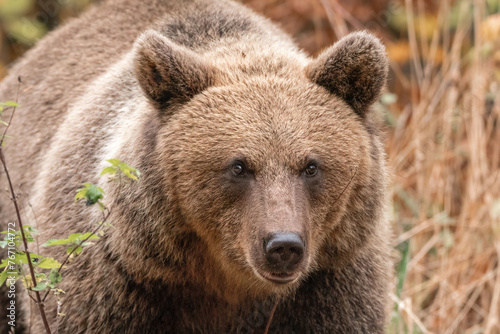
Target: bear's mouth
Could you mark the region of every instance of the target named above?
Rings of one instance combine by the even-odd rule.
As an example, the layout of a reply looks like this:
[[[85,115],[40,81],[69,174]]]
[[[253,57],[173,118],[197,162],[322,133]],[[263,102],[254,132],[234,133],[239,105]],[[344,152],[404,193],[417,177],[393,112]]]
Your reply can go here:
[[[299,274],[295,272],[271,272],[257,271],[259,275],[267,280],[277,284],[285,284],[290,283],[294,281],[298,278]]]

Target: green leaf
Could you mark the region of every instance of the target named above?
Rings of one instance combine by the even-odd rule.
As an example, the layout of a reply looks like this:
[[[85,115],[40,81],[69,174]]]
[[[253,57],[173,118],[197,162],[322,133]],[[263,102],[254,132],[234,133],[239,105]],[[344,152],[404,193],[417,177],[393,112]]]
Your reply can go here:
[[[0,277],[0,286],[2,286],[9,276],[8,272],[9,271],[5,270],[1,272]]]
[[[87,200],[87,205],[91,205],[96,203],[98,200],[103,198],[103,191],[101,188],[94,185],[92,185],[88,188],[86,196]]]
[[[79,239],[82,234],[80,233],[72,233],[74,234],[70,234],[67,239],[70,243],[75,243],[79,241]]]
[[[105,161],[109,162],[112,166],[111,166],[104,168],[100,175],[108,174],[116,175],[118,171],[118,170],[122,173],[129,178],[133,180],[138,180],[138,177],[140,177],[140,172],[136,169],[130,166],[126,163],[121,161],[118,159],[110,159]]]
[[[0,264],[0,268],[4,268],[8,266],[8,259],[2,259],[1,263]]]
[[[35,273],[35,277],[37,280],[37,282],[40,282],[46,279],[46,275],[42,272],[43,273]]]
[[[5,270],[0,273],[0,286],[2,286],[10,277],[14,277],[14,280],[17,281],[21,276],[19,273],[18,269],[14,269],[16,270]]]
[[[4,0],[0,2],[0,17],[5,18],[16,16],[27,15],[29,11],[33,9],[34,1],[32,0]]]
[[[137,177],[136,176],[132,174],[130,170],[123,170],[123,173],[128,177],[134,180],[137,180]]]
[[[117,166],[122,162],[118,159],[110,159],[106,161],[110,163],[115,167],[119,167]]]
[[[84,188],[79,189],[77,190],[77,194],[75,196],[75,202],[80,199],[81,199],[85,198],[88,186],[91,184],[89,183],[84,183]]]
[[[82,240],[86,240],[84,239],[90,240],[95,239],[99,239],[99,236],[96,235],[91,232],[88,232],[84,234],[78,239]]]
[[[55,288],[57,284],[59,284],[62,280],[62,276],[60,272],[56,269],[52,269],[49,275],[49,277],[48,282],[49,280],[48,286],[49,286],[53,289]]]
[[[25,232],[28,232],[32,234],[39,234],[39,231],[37,229],[33,228],[29,225],[24,225],[24,228]]]
[[[68,255],[72,253],[76,255],[80,254],[82,251],[83,250],[82,246],[77,246],[79,247],[73,246],[72,247],[68,247],[66,250],[66,251]]]
[[[58,261],[53,258],[49,257],[45,257],[39,262],[38,267],[45,269],[60,268],[61,266],[61,265]]]
[[[12,101],[8,101],[6,102],[0,102],[1,107],[2,106],[11,107],[17,107],[19,106],[16,102]]]
[[[5,234],[4,241],[0,241],[0,247],[5,248],[9,243],[14,242],[16,247],[20,246],[22,242],[22,237],[21,232],[22,231],[18,230],[13,232],[11,231],[4,231],[0,232],[0,233]],[[26,226],[24,226],[25,235],[28,243],[33,242],[34,240],[33,235],[37,235],[38,231],[27,224]]]
[[[136,169],[131,167],[127,164],[125,162],[121,162],[119,165],[120,170],[128,177],[134,180],[135,180],[139,179],[136,177],[140,176],[140,172]],[[132,175],[135,174],[137,175]]]
[[[36,291],[41,291],[46,289],[47,288],[47,284],[45,283],[37,283],[37,286],[32,288],[31,290]]]
[[[32,18],[26,18],[26,17],[21,20],[12,20],[6,21],[5,27],[9,35],[21,42],[29,45],[33,44],[47,33],[47,29],[45,25],[34,17]]]
[[[100,174],[100,175],[111,174],[115,174],[117,173],[117,169],[111,166],[104,168]]]
[[[99,239],[99,236],[90,232],[83,233],[74,233],[70,235],[64,239],[53,239],[49,240],[42,245],[44,247],[56,245],[69,245],[66,250],[67,254],[71,254],[73,251],[73,254],[77,255],[81,253],[84,247],[93,244],[90,242],[86,241],[82,243],[83,240],[92,240]],[[60,264],[55,260],[51,258],[46,258],[47,263],[42,261],[38,266],[44,268],[53,268],[60,267]],[[49,259],[54,262],[49,262]],[[55,266],[57,262],[58,266]]]
[[[44,247],[46,247],[56,245],[65,245],[71,243],[73,243],[67,239],[51,239],[49,240],[43,244],[41,245]]]
[[[86,203],[88,206],[96,203],[101,199],[103,198],[104,191],[99,187],[93,184],[89,183],[84,183],[84,188],[78,189],[75,198],[75,203],[78,199],[82,199],[82,198],[86,199]]]
[[[68,236],[67,238],[63,239],[53,239],[49,240],[42,245],[44,247],[56,245],[64,245],[71,244],[74,246],[78,245],[81,241],[86,239],[90,240],[95,239],[99,239],[99,237],[91,232],[87,232],[83,234],[81,233],[74,233]]]
[[[87,232],[83,234],[81,233],[74,233],[69,236],[68,236],[67,240],[68,240],[76,244],[80,243],[82,240],[89,239],[99,239],[99,237],[95,235],[92,234],[92,232]]]
[[[0,268],[3,268],[9,266],[9,260],[11,264],[14,263],[14,265],[19,265],[26,264],[28,263],[26,253],[22,251],[17,251],[13,254],[12,254],[7,258],[2,260],[0,264]],[[39,260],[43,257],[39,255],[34,253],[30,253],[30,257],[32,261],[33,264],[38,265]]]

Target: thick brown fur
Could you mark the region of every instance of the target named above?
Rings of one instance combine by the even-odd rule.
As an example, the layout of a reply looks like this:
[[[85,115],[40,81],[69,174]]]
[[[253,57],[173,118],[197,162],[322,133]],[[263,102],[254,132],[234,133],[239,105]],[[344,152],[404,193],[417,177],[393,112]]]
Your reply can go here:
[[[32,204],[40,232],[39,243],[75,232],[88,232],[100,218],[100,210],[73,203],[75,191],[84,181],[104,185],[105,201],[112,211],[109,221],[115,226],[64,270],[62,312],[58,333],[262,333],[275,300],[279,300],[269,333],[383,333],[387,312],[390,269],[386,207],[387,174],[378,120],[371,108],[387,78],[387,62],[382,44],[364,31],[347,36],[314,60],[303,54],[283,32],[267,20],[230,1],[109,0],[47,36],[10,70],[10,74],[0,85],[0,100],[14,99],[19,75],[22,79],[18,110],[9,132],[13,137],[6,146],[7,161],[26,213],[26,222],[36,224],[28,204]],[[285,231],[299,235],[304,244],[304,260],[293,270],[294,280],[280,285],[263,277],[270,272],[261,247],[269,234]],[[141,181],[126,184],[108,183],[98,174],[109,158],[118,158],[141,170]],[[9,197],[0,197],[0,222],[16,220]],[[33,333],[43,332],[36,308],[32,308]],[[43,253],[62,259],[65,251],[59,248],[42,248]],[[47,305],[50,323],[55,326],[55,305],[53,297]],[[233,174],[234,161],[246,165],[243,175]],[[311,177],[304,171],[313,163],[318,172]],[[26,319],[29,306],[22,308]]]

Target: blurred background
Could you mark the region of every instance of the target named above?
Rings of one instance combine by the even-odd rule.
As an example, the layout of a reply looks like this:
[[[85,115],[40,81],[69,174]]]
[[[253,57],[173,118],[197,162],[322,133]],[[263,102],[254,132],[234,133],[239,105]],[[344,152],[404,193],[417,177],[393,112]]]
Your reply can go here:
[[[245,4],[273,20],[294,37],[300,47],[314,56],[349,32],[361,29],[369,29],[385,42],[391,62],[390,81],[376,108],[385,115],[388,161],[392,174],[392,216],[395,265],[394,286],[391,296],[394,303],[388,333],[500,333],[500,39],[500,0],[242,0]],[[0,0],[0,80],[6,73],[10,65],[49,31],[85,10],[94,0]]]

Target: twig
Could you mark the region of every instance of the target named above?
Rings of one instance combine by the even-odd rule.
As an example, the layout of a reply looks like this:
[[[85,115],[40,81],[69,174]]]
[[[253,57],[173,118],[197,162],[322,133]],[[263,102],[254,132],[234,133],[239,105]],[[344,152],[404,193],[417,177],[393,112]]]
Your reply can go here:
[[[279,299],[277,298],[275,303],[271,311],[267,324],[265,329],[264,334],[268,334],[269,329],[273,318],[273,316],[279,302]]]
[[[10,117],[9,122],[4,130],[3,134],[0,140],[0,159],[3,165],[6,177],[8,181],[10,192],[12,196],[12,200],[14,204],[17,217],[19,224],[28,264],[34,289],[37,286],[36,281],[35,272],[32,264],[27,241],[24,231],[23,225],[18,204],[17,199],[12,183],[6,162],[3,150],[3,144],[7,131],[10,126],[12,120],[16,109],[16,107],[14,107]],[[50,326],[49,326],[45,312],[43,303],[41,299],[39,291],[35,291],[37,305],[38,305],[43,322],[47,334],[51,334]],[[16,102],[17,103],[19,91],[19,88],[21,81],[19,77],[19,83],[17,91]]]
[[[58,274],[62,269],[71,256],[76,250],[77,249],[83,245],[83,243],[90,239],[91,237],[97,233],[102,226],[102,224],[98,226],[97,227],[89,236],[84,239],[75,247],[73,249],[66,257],[58,269]],[[103,224],[109,217],[111,213],[111,209],[109,209],[107,213],[103,218]],[[45,301],[51,290],[50,286],[42,300]]]
[[[29,193],[28,195],[26,192],[26,194],[28,198],[28,204],[32,212],[35,222],[35,226],[38,231],[38,220],[36,214],[30,201]],[[38,238],[35,238],[37,250],[38,254],[40,252],[39,247],[39,242]],[[24,214],[27,216],[27,213]]]
[[[9,121],[6,126],[4,130],[3,134],[0,141],[0,147],[2,147],[4,142],[5,137],[8,129],[9,129],[11,123],[16,110],[16,107],[13,107],[13,110],[10,116]],[[18,77],[18,85],[16,95],[16,105],[18,101],[18,100],[20,84],[21,83],[21,79],[22,78]]]
[[[426,334],[431,333],[425,326],[416,314],[412,311],[407,302],[403,301],[398,297],[392,293],[390,293],[389,296],[394,302],[398,304],[398,307],[406,312],[407,314],[419,328],[422,332]]]
[[[416,75],[418,85],[421,87],[423,79],[423,73],[418,46],[415,29],[415,24],[413,18],[413,7],[412,0],[405,0],[407,19],[408,17],[408,37],[410,44],[411,53],[412,55],[414,68]]]
[[[31,299],[36,303],[37,301],[31,294],[30,295],[28,291],[28,295],[30,298]]]
[[[500,296],[500,266],[497,264],[496,276],[493,291],[493,295],[491,299],[490,310],[487,319],[486,324],[486,328],[484,332],[486,334],[490,334],[494,333],[495,327],[498,327],[499,323],[499,312],[498,312]],[[495,243],[498,258],[500,259],[500,242]]]
[[[322,5],[326,13],[329,23],[338,39],[339,39],[348,34],[348,29],[344,19],[342,21],[342,17],[338,15],[339,14],[332,10],[330,2],[329,2],[325,0],[319,0]]]
[[[77,249],[83,245],[83,243],[87,241],[91,237],[97,233],[102,226],[102,224],[98,226],[97,227],[88,237],[84,239],[75,247],[73,249],[67,256],[61,265],[58,270],[58,272],[60,272],[62,268],[68,260],[70,257],[75,251]],[[106,221],[109,216],[111,212],[111,210],[108,210],[108,212],[104,218],[103,223]]]
[[[345,187],[342,191],[340,195],[336,198],[332,205],[332,208],[335,205],[345,192],[351,183],[357,173],[359,167],[355,166],[355,171],[353,175],[351,177],[349,181]]]

